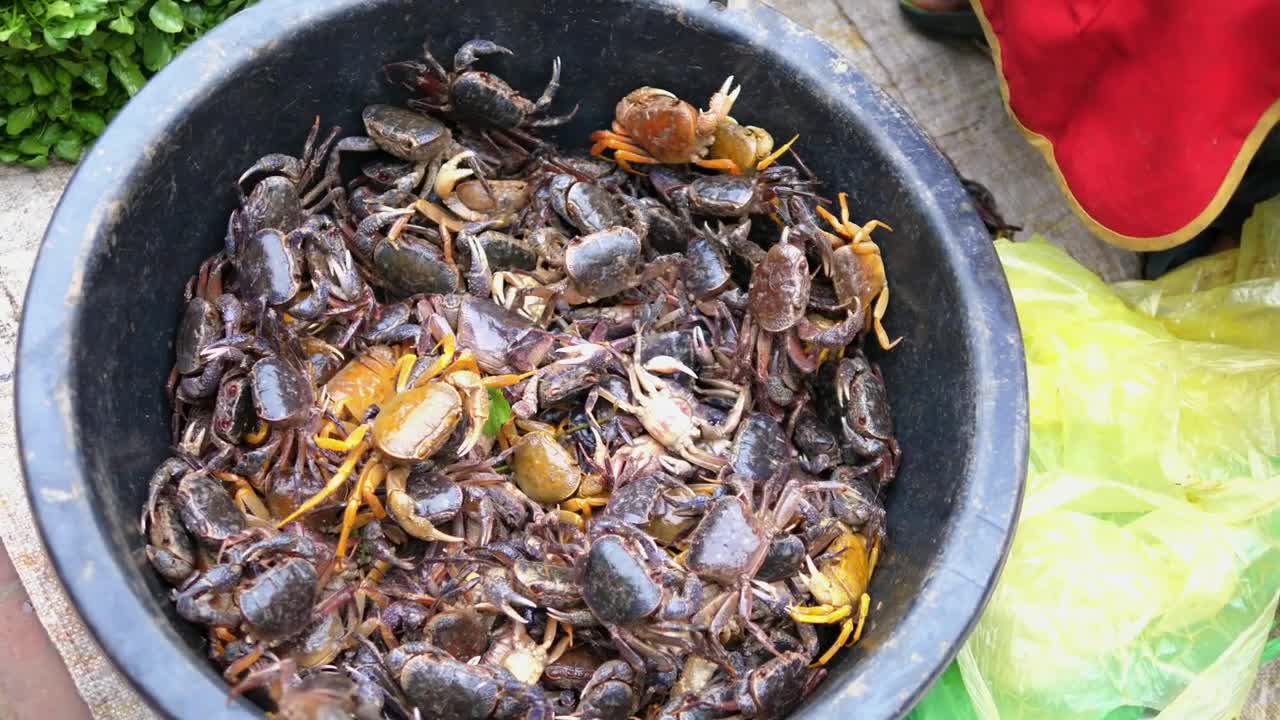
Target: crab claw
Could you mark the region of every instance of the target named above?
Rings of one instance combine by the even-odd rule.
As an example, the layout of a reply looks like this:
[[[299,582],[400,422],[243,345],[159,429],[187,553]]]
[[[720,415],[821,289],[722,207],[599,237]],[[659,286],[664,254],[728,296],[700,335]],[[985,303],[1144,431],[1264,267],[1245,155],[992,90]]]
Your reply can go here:
[[[463,542],[465,538],[450,535],[436,528],[433,524],[417,514],[413,500],[408,494],[401,492],[390,492],[387,498],[387,509],[402,530],[415,538],[426,541],[437,541],[451,543]]]
[[[719,89],[711,98],[708,103],[708,109],[700,113],[697,120],[697,130],[700,136],[711,137],[723,119],[728,116],[741,90],[741,86],[733,87],[734,76],[730,75]]]
[[[491,40],[475,39],[463,44],[455,55],[454,62],[455,72],[463,72],[483,56],[497,54],[515,55],[513,51],[505,47],[498,45]]]
[[[480,587],[486,603],[521,624],[526,624],[525,620],[514,606],[518,605],[529,608],[536,608],[537,604],[532,600],[515,591],[507,577],[506,570],[494,568],[485,572],[481,580]]]
[[[651,372],[661,374],[668,374],[683,373],[697,380],[697,374],[689,367],[675,358],[667,355],[659,355],[651,358],[644,363],[644,369]]]
[[[712,97],[709,103],[708,111],[720,117],[728,116],[741,91],[741,85],[733,87],[734,76],[729,75],[720,88]]]
[[[554,353],[563,356],[555,362],[558,364],[571,365],[597,361],[601,352],[607,352],[601,345],[586,342],[557,348]]]
[[[460,181],[475,174],[474,170],[469,168],[463,169],[459,167],[462,162],[476,156],[473,151],[467,150],[454,155],[442,164],[436,176],[433,188],[437,196],[443,200],[450,198],[453,194],[456,184]]]

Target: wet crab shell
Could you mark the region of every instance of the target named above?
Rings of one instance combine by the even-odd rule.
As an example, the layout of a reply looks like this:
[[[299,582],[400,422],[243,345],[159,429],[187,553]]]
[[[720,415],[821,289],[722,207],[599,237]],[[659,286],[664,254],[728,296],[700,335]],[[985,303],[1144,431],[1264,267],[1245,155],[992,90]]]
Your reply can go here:
[[[747,216],[757,205],[759,186],[755,178],[747,176],[719,175],[699,177],[689,184],[687,192],[690,210],[696,214],[724,218],[739,218]]]
[[[802,250],[786,242],[780,242],[771,248],[752,276],[748,294],[749,305],[752,316],[763,329],[770,332],[782,332],[793,327],[805,311],[809,295],[810,281],[808,262]]]
[[[528,182],[521,180],[497,180],[489,179],[486,185],[477,180],[466,180],[456,186],[455,193],[461,202],[469,209],[494,216],[504,216],[521,210],[528,204],[531,192]]]
[[[232,443],[239,443],[244,434],[253,430],[255,423],[253,396],[250,380],[241,374],[224,376],[217,394],[211,422],[214,432],[222,439]]]
[[[520,126],[535,109],[534,103],[521,95],[501,78],[488,72],[468,71],[458,76],[450,86],[450,98],[457,114],[474,122],[487,124],[502,129],[514,129]]]
[[[151,518],[148,530],[147,556],[152,565],[163,578],[174,586],[179,586],[195,571],[196,563],[195,548],[178,511],[166,498],[161,498]]]
[[[804,541],[796,535],[784,535],[771,542],[755,578],[764,582],[776,582],[793,577],[803,569],[807,550]]]
[[[621,205],[609,191],[599,184],[588,182],[573,182],[564,193],[562,204],[554,201],[559,200],[559,194],[553,195],[553,205],[559,213],[583,234],[598,232],[611,227],[625,224],[626,218]],[[557,189],[553,185],[553,192]]]
[[[886,283],[884,264],[878,251],[862,253],[856,252],[853,245],[843,245],[834,251],[833,285],[840,303],[852,303],[856,298],[862,307],[869,307],[871,303],[884,288]]]
[[[521,491],[536,502],[547,504],[558,503],[570,497],[577,491],[582,479],[582,473],[572,455],[549,432],[535,431],[525,435],[515,444],[511,459],[514,478]]]
[[[577,238],[570,243],[565,252],[565,269],[578,293],[588,298],[602,298],[610,296],[629,288],[634,281],[639,264],[642,259],[642,245],[640,237],[630,228],[617,226]]]
[[[686,286],[696,299],[702,300],[716,294],[728,286],[731,280],[727,260],[718,245],[710,238],[700,233],[689,241],[685,254],[686,262],[683,275]]]
[[[733,444],[730,459],[730,464],[734,472],[757,483],[765,482],[776,473],[781,464],[788,459],[788,445],[782,425],[774,418],[764,413],[752,413],[743,423]]]
[[[430,657],[419,655],[409,659],[400,672],[400,683],[410,701],[419,709],[431,709],[422,717],[452,720],[485,720],[493,715],[499,700],[499,683],[492,678],[488,677],[477,668],[446,657]]]
[[[384,241],[379,243],[373,251],[373,264],[379,275],[393,292],[405,296],[422,293],[433,294],[444,294],[456,292],[460,285],[457,271],[446,263],[440,251],[424,241],[403,238],[396,242]]]
[[[331,407],[342,404],[350,415],[357,420],[362,419],[370,407],[387,396],[394,387],[395,377],[395,355],[389,347],[379,345],[370,348],[343,366],[329,379],[324,388]]]
[[[296,186],[288,179],[279,175],[268,177],[258,183],[245,201],[243,209],[243,216],[247,233],[252,234],[265,229],[273,229],[285,234],[299,227],[303,220],[303,210]]]
[[[578,712],[584,718],[626,718],[634,716],[639,709],[641,695],[637,687],[638,678],[634,668],[623,660],[610,660],[600,665],[593,674],[591,679],[583,690]]]
[[[634,556],[624,539],[608,535],[597,539],[592,545],[585,565],[582,586],[583,597],[588,607],[601,622],[617,625],[633,624],[652,614],[660,605],[662,594],[661,589],[649,575],[641,561]]]
[[[685,564],[688,569],[702,578],[727,585],[733,585],[746,570],[751,558],[758,552],[765,539],[742,500],[736,497],[725,497],[714,502],[691,536],[689,549]]]
[[[387,509],[403,531],[412,536],[427,540],[434,539],[427,528],[422,527],[423,521],[435,525],[449,521],[457,515],[463,504],[463,492],[460,486],[439,473],[429,472],[415,472],[408,479],[403,492],[389,492],[387,498]],[[403,468],[390,472],[406,472]]]
[[[452,142],[451,132],[443,123],[426,115],[405,108],[388,105],[374,104],[366,107],[362,113],[362,119],[367,133],[381,149],[400,159],[415,162],[429,162],[439,156]]]
[[[236,265],[248,295],[263,298],[269,305],[280,305],[292,299],[301,288],[301,263],[297,253],[290,248],[286,236],[276,229],[264,229],[251,236],[242,249]]]
[[[246,527],[244,514],[237,508],[221,482],[202,472],[194,472],[186,475],[180,480],[177,491],[178,505],[185,528],[208,549],[217,549],[226,540],[242,532]]]
[[[699,135],[698,121],[699,113],[695,107],[666,91],[651,87],[642,87],[633,91],[619,101],[615,109],[615,118],[618,124],[642,147],[661,163],[668,164],[686,163],[704,156],[714,140],[714,134]]]
[[[427,622],[424,631],[424,637],[437,647],[457,658],[468,659],[482,655],[487,650],[489,643],[489,628],[479,615],[470,610],[458,610],[438,613]]]
[[[302,631],[310,621],[311,611],[316,599],[318,578],[315,568],[308,562],[299,558],[292,558],[263,572],[239,590],[238,603],[245,621],[256,636],[264,640],[288,637]]]
[[[285,424],[297,421],[312,404],[314,392],[309,381],[297,368],[277,357],[267,357],[256,362],[251,370],[254,406],[259,418],[271,424]]]
[[[752,168],[771,153],[774,147],[774,140],[768,132],[758,127],[740,125],[731,118],[724,118],[716,128],[714,142],[711,148],[712,157],[730,159],[740,168]]]
[[[175,367],[178,373],[183,374],[193,373],[205,363],[199,355],[209,344],[220,338],[223,329],[217,308],[209,301],[200,297],[194,297],[187,305],[176,337],[175,348]]]
[[[372,433],[376,447],[385,455],[403,461],[423,460],[433,455],[447,442],[462,417],[463,405],[459,392],[446,382],[433,382],[403,391],[383,405],[373,424]]]
[[[532,271],[537,267],[538,257],[536,249],[525,243],[505,233],[489,230],[477,236],[476,241],[482,249],[491,271],[517,270],[524,271]]]
[[[736,696],[738,707],[744,716],[764,720],[782,718],[796,706],[803,697],[808,678],[811,673],[807,657],[797,652],[789,652],[768,661],[739,681]]]
[[[542,605],[560,609],[570,608],[581,603],[582,599],[581,591],[575,581],[575,574],[572,567],[518,559],[511,567],[516,589]]]

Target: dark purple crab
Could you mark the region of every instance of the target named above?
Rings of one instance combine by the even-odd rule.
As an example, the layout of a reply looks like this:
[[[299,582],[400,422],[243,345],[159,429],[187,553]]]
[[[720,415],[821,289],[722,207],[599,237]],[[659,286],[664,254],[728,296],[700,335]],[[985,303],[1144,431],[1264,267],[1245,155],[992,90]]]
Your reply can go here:
[[[528,100],[499,77],[491,73],[471,69],[480,57],[497,54],[514,55],[512,51],[489,40],[475,39],[463,44],[455,54],[453,72],[448,72],[425,47],[422,60],[389,64],[385,69],[388,78],[422,94],[421,98],[411,100],[410,105],[422,110],[453,115],[471,122],[490,126],[501,131],[518,131],[525,128],[553,127],[567,123],[576,113],[577,107],[563,116],[546,116],[559,88],[561,63],[558,57],[553,62],[551,79],[537,101]]]

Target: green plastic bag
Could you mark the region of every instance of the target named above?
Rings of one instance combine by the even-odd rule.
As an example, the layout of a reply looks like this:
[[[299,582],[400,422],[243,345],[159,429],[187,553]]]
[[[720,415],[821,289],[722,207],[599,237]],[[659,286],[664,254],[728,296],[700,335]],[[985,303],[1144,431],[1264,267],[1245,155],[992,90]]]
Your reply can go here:
[[[1157,282],[1136,282],[1110,287],[1060,250],[1037,239],[1027,243],[996,243],[1015,299],[1026,347],[1030,401],[1031,447],[1026,497],[1010,557],[990,604],[952,668],[914,711],[910,720],[1211,720],[1238,715],[1257,672],[1280,597],[1280,202],[1279,198],[1259,205],[1244,230],[1241,249],[1196,261]]]

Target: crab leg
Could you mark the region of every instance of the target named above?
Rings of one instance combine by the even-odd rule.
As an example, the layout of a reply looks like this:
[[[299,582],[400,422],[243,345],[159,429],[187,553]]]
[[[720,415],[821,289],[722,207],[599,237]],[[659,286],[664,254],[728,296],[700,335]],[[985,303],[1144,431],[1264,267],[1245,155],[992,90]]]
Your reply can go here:
[[[849,639],[851,634],[855,635],[860,634],[862,626],[861,620],[858,624],[856,632],[852,620],[845,620],[841,625],[841,629],[837,637],[828,650],[813,663],[811,667],[821,667],[828,663],[845,644]],[[851,645],[857,641],[856,635],[848,644]]]
[[[368,424],[362,424],[343,440],[338,440],[333,438],[316,436],[314,439],[316,446],[322,449],[337,452],[349,452],[363,441],[369,429]]]
[[[726,158],[721,158],[717,159],[694,159],[693,164],[704,168],[725,171],[732,175],[741,175],[741,170],[734,160]],[[615,159],[618,153],[615,151]],[[627,158],[633,160],[632,158]]]
[[[396,367],[396,393],[402,393],[408,388],[410,376],[418,358],[416,354],[410,352],[403,355],[397,360]]]
[[[339,468],[321,491],[303,503],[292,513],[276,524],[276,529],[281,528],[303,515],[312,511],[336,491],[345,483],[368,448],[368,443],[363,442],[363,437],[361,442],[352,450]]]
[[[887,284],[883,289],[875,305],[873,312],[873,326],[880,346],[885,350],[890,350],[898,344],[904,338],[900,337],[892,341],[889,340],[888,335],[882,324],[882,319],[888,306],[889,292]]]
[[[384,506],[375,493],[383,482],[387,474],[385,466],[381,463],[371,463],[365,468],[368,475],[360,485],[361,492],[364,504],[369,506],[375,519],[382,520],[387,516]],[[362,476],[366,474],[362,471]]]
[[[756,171],[762,171],[766,169],[779,159],[786,152],[791,148],[798,139],[800,135],[796,134],[786,143],[780,148],[758,162],[756,166]]]

